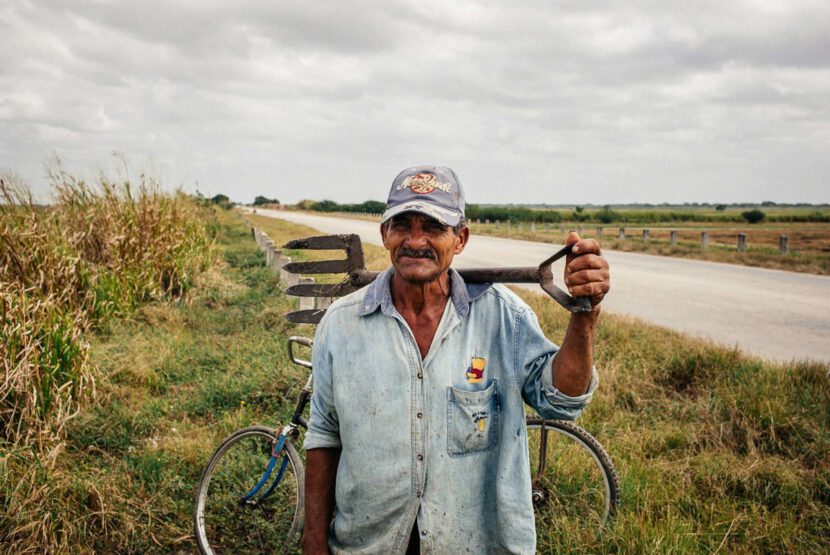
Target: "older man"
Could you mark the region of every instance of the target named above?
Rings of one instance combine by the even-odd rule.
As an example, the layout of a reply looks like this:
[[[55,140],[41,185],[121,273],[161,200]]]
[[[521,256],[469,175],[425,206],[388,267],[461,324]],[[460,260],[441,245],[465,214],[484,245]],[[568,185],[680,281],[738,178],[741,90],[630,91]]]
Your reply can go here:
[[[565,268],[565,282],[574,296],[590,296],[593,312],[573,314],[560,349],[545,338],[531,309],[518,297],[502,285],[468,284],[450,267],[454,256],[463,252],[470,233],[464,222],[464,194],[458,177],[449,168],[425,166],[406,169],[393,180],[380,230],[392,263],[371,285],[332,304],[318,328],[313,353],[315,388],[307,437],[306,520],[303,544],[306,553],[534,553],[535,536],[523,401],[547,418],[575,418],[589,401],[598,381],[593,365],[593,340],[600,302],[609,289],[609,270],[596,241],[582,240],[572,232],[567,241],[576,244]]]

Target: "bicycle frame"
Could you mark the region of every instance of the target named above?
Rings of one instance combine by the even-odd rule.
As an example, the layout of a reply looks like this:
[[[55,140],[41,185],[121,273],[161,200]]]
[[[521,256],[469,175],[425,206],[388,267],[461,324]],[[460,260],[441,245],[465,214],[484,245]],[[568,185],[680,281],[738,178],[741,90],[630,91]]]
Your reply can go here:
[[[271,451],[271,456],[265,471],[257,484],[240,499],[240,503],[255,503],[259,501],[253,499],[260,491],[268,481],[273,473],[285,444],[289,437],[296,436],[300,427],[307,429],[309,424],[303,414],[312,394],[313,380],[313,374],[309,372],[309,376],[299,395],[290,423],[283,427]],[[294,352],[293,347],[295,343],[311,348],[314,340],[299,336],[291,336],[288,341],[289,357],[291,362],[305,368],[312,369],[311,362],[297,357]],[[274,481],[265,492],[257,499],[265,499],[273,493],[284,475],[289,460],[286,453],[280,466],[278,473]]]

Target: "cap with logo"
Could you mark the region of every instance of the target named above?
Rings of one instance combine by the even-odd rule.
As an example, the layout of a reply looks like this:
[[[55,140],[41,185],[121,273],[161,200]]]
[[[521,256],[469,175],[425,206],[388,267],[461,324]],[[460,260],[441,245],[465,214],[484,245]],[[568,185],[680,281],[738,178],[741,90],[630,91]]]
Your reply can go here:
[[[457,175],[449,168],[437,166],[416,166],[400,172],[394,180],[389,193],[386,210],[381,218],[384,223],[394,216],[406,212],[417,212],[434,218],[445,225],[456,226],[464,216],[465,200],[463,189]]]

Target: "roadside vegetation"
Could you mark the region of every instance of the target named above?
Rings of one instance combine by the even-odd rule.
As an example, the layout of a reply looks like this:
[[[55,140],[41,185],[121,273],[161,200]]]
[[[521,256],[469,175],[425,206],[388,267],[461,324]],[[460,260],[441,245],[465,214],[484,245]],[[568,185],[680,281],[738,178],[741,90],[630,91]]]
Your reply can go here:
[[[289,324],[282,316],[297,305],[284,295],[238,212],[221,210],[208,218],[215,233],[215,263],[197,278],[183,300],[160,299],[134,308],[128,317],[115,317],[90,336],[89,359],[96,368],[96,401],[66,423],[61,450],[24,459],[3,453],[3,477],[9,466],[25,461],[33,486],[28,497],[12,495],[22,480],[20,471],[1,486],[0,546],[14,552],[193,553],[191,503],[202,467],[219,441],[234,429],[256,423],[275,426],[288,420],[306,372],[288,363],[286,340],[290,334],[311,335],[314,327]],[[602,534],[539,529],[539,552],[621,553],[676,552],[812,553],[826,549],[830,516],[830,367],[805,363],[774,365],[633,320],[604,314],[597,341],[601,388],[580,422],[606,445],[621,475],[623,503],[618,519]],[[536,309],[543,327],[553,339],[562,337],[568,315],[546,297],[519,291]],[[279,220],[250,216],[277,244],[317,232]],[[365,244],[369,266],[378,269],[387,265],[383,250]],[[327,259],[332,253],[286,252],[295,259],[307,254]],[[45,523],[51,525],[52,536],[44,536]]]
[[[0,382],[0,544],[2,551],[18,553],[67,550],[77,532],[75,517],[83,523],[93,520],[106,501],[100,494],[99,484],[77,481],[75,474],[62,471],[61,463],[67,449],[66,430],[70,422],[94,407],[101,372],[93,358],[88,339],[112,318],[128,316],[144,303],[180,300],[193,285],[195,277],[210,263],[210,239],[203,210],[186,196],[160,194],[155,183],[142,177],[140,184],[116,183],[103,176],[93,185],[76,179],[56,167],[51,174],[54,205],[35,206],[26,186],[11,176],[0,177],[0,325],[0,364],[4,373]]]

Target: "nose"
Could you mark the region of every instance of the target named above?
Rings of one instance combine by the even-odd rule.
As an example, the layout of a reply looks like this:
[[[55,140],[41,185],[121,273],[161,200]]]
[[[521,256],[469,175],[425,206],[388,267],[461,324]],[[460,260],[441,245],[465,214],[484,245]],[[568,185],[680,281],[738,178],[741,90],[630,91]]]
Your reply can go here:
[[[426,247],[428,243],[426,235],[422,229],[420,225],[416,224],[410,228],[409,236],[407,237],[406,244],[411,248],[417,249]]]

